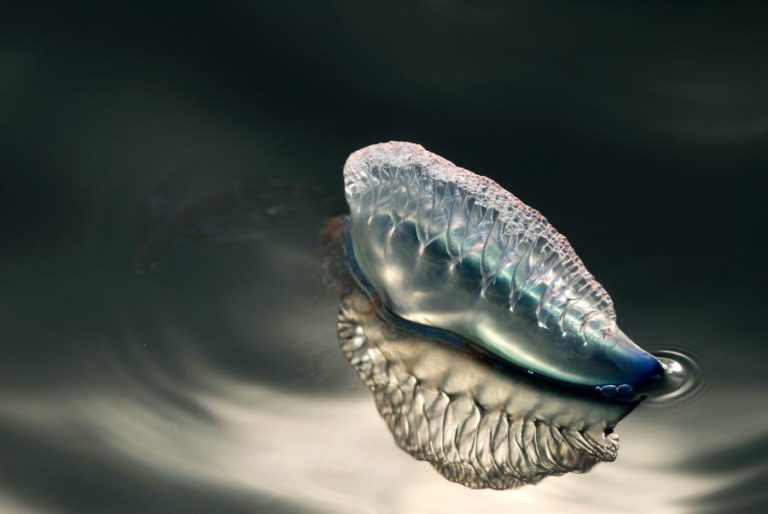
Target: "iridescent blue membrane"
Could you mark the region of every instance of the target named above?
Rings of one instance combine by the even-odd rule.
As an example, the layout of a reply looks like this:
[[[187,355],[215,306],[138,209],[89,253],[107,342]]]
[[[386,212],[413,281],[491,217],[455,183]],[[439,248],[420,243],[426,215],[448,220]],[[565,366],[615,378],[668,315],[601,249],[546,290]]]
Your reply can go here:
[[[610,297],[586,269],[565,238],[552,228],[545,218],[491,180],[458,167],[414,144],[392,142],[370,146],[352,154],[344,168],[346,198],[351,212],[349,253],[352,266],[392,313],[412,323],[458,335],[505,361],[530,373],[573,386],[597,388],[607,396],[630,395],[634,389],[664,374],[660,362],[635,344],[618,328]]]

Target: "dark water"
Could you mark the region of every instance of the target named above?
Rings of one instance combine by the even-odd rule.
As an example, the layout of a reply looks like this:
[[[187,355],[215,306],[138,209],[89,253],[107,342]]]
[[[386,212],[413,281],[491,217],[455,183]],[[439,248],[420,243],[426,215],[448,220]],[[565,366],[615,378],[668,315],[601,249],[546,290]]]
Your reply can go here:
[[[768,506],[768,413],[765,334],[768,96],[766,10],[703,4],[608,6],[592,3],[424,2],[379,4],[355,2],[201,2],[171,6],[132,4],[85,8],[32,5],[7,9],[0,37],[3,269],[0,380],[0,513],[487,512],[764,512]],[[622,328],[645,348],[675,350],[696,356],[705,384],[691,400],[663,407],[644,404],[620,425],[622,448],[616,463],[599,465],[590,474],[546,479],[541,485],[507,492],[472,491],[450,483],[397,449],[364,389],[338,350],[334,326],[335,297],[322,286],[317,239],[325,218],[343,212],[341,169],[347,154],[361,146],[390,139],[414,141],[468,168],[490,176],[548,217],[612,295]],[[215,196],[237,184],[268,181],[300,185],[312,193],[291,213],[221,206]],[[137,250],[154,233],[161,242],[144,268],[136,274]],[[169,226],[156,221],[178,205],[206,205]],[[285,190],[263,201],[285,206]]]

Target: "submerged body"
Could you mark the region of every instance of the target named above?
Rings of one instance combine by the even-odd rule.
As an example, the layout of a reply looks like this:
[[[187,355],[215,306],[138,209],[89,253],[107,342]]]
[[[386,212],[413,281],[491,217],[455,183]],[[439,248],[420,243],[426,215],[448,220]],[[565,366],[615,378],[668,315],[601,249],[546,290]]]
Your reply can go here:
[[[372,393],[377,407],[399,447],[417,459],[427,461],[446,478],[468,487],[502,489],[537,483],[547,476],[586,472],[597,463],[616,459],[619,448],[619,437],[615,430],[617,423],[637,406],[638,401],[611,401],[540,379],[503,364],[501,360],[488,353],[478,352],[475,345],[458,344],[445,333],[436,331],[431,333],[391,317],[375,291],[362,289],[344,259],[349,253],[349,224],[338,218],[327,225],[325,266],[329,276],[339,288],[341,296],[337,325],[341,349],[359,376]]]
[[[618,328],[610,297],[588,272],[567,241],[540,214],[490,180],[460,168],[412,143],[392,143],[369,146],[351,155],[344,169],[346,198],[351,212],[347,260],[358,280],[379,297],[386,309],[411,323],[455,334],[529,373],[572,386],[596,388],[607,396],[630,396],[634,389],[664,375],[660,362],[635,344]]]

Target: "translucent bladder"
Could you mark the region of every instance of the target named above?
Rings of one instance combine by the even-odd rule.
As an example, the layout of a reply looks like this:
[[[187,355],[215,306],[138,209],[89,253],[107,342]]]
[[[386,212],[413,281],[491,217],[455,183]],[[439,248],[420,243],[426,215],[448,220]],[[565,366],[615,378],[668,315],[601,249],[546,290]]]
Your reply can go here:
[[[636,388],[663,376],[662,363],[631,341],[618,327],[610,296],[586,269],[567,241],[536,211],[491,180],[461,168],[415,144],[392,142],[370,146],[351,154],[344,168],[345,191],[351,214],[347,259],[351,268],[364,288],[376,294],[389,312],[418,326],[453,333],[528,373],[576,387],[594,388],[609,396],[631,396]]]

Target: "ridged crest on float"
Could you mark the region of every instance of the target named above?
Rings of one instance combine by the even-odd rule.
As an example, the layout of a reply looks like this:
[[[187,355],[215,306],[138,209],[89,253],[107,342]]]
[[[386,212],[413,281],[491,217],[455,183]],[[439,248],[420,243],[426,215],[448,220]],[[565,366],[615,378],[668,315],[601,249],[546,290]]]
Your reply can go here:
[[[521,279],[508,298],[510,311],[526,291],[539,287],[545,287],[536,315],[541,326],[575,335],[584,330],[587,322],[597,317],[604,320],[601,330],[612,332],[616,317],[610,296],[588,271],[565,237],[556,231],[542,214],[528,206],[489,178],[475,174],[427,151],[420,145],[402,142],[389,142],[366,147],[350,155],[344,167],[345,193],[354,220],[382,214],[389,214],[395,223],[406,221],[414,223],[420,244],[426,246],[439,238],[445,240],[447,250],[457,262],[469,259],[477,260],[484,284],[491,284],[499,273],[512,269]],[[566,324],[567,313],[578,312],[577,323]]]

